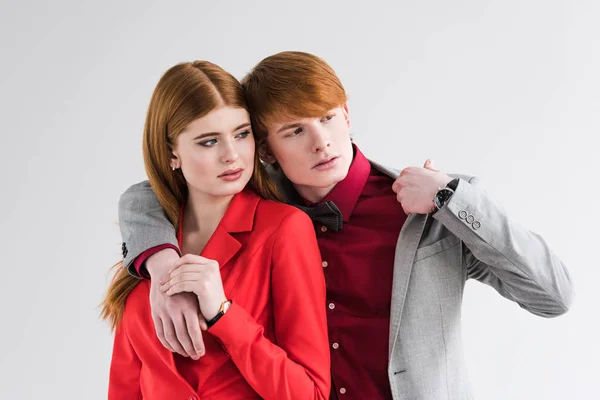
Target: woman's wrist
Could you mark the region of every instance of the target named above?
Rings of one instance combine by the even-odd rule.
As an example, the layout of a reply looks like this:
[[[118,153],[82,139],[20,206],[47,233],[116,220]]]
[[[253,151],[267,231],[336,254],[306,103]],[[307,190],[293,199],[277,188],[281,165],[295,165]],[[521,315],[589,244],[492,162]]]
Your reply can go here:
[[[224,295],[219,297],[219,300],[213,301],[204,301],[206,303],[204,307],[203,304],[203,300],[199,300],[201,310],[204,317],[208,321],[214,318],[220,311],[224,302],[229,301]]]
[[[207,319],[206,323],[208,328],[212,327],[220,318],[224,316],[224,315],[228,310],[232,303],[232,301],[230,300],[226,300],[220,304],[219,311],[211,318]]]

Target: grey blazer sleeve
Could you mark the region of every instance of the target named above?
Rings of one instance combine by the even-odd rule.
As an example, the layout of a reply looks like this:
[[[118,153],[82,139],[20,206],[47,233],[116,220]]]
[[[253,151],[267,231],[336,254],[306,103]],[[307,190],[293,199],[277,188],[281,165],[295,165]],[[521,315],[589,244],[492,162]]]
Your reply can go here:
[[[122,247],[124,260],[123,265],[132,275],[137,276],[133,263],[140,254],[149,249],[162,244],[171,244],[178,249],[178,244],[175,229],[166,216],[148,181],[144,181],[130,187],[120,196],[118,208],[119,222],[123,243]]]
[[[464,252],[463,260],[467,270],[468,277],[476,279],[493,287],[503,296],[518,303],[521,307],[536,315],[550,317],[561,315],[569,309],[574,297],[571,278],[564,264],[548,247],[544,240],[538,235],[527,230],[510,220],[501,207],[492,201],[478,185],[478,178],[471,178],[467,181],[461,178],[455,193],[444,207],[433,215],[440,222],[463,242]]]

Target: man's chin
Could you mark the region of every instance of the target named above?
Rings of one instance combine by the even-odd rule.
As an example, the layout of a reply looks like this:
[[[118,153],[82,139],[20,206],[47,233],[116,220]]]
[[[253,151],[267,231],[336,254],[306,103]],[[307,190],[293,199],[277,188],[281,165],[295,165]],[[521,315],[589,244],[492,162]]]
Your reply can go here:
[[[323,189],[330,188],[336,185],[340,182],[344,180],[347,175],[347,172],[338,172],[326,177],[319,177],[319,179],[315,179],[313,184],[308,185],[315,187]]]

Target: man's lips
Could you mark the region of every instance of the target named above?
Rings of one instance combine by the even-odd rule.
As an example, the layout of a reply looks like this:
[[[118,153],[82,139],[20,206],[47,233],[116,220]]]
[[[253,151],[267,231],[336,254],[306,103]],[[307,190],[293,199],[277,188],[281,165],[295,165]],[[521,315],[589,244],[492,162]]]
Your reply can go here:
[[[319,162],[312,167],[313,169],[326,166],[336,160],[340,156],[333,156]]]

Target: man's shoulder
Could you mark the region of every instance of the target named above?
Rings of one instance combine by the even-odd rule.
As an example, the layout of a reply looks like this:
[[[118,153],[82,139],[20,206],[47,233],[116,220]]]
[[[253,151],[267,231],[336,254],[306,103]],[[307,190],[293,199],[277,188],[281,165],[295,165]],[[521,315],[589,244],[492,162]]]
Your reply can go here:
[[[134,184],[128,187],[120,196],[120,201],[130,201],[137,198],[140,194],[148,192],[153,194],[153,190],[148,179]]]
[[[391,167],[372,159],[369,159],[370,165],[378,171],[383,173],[395,179],[399,176],[403,168]],[[449,176],[453,178],[458,178],[464,180],[469,181],[474,177],[470,175],[453,173],[448,173]]]

